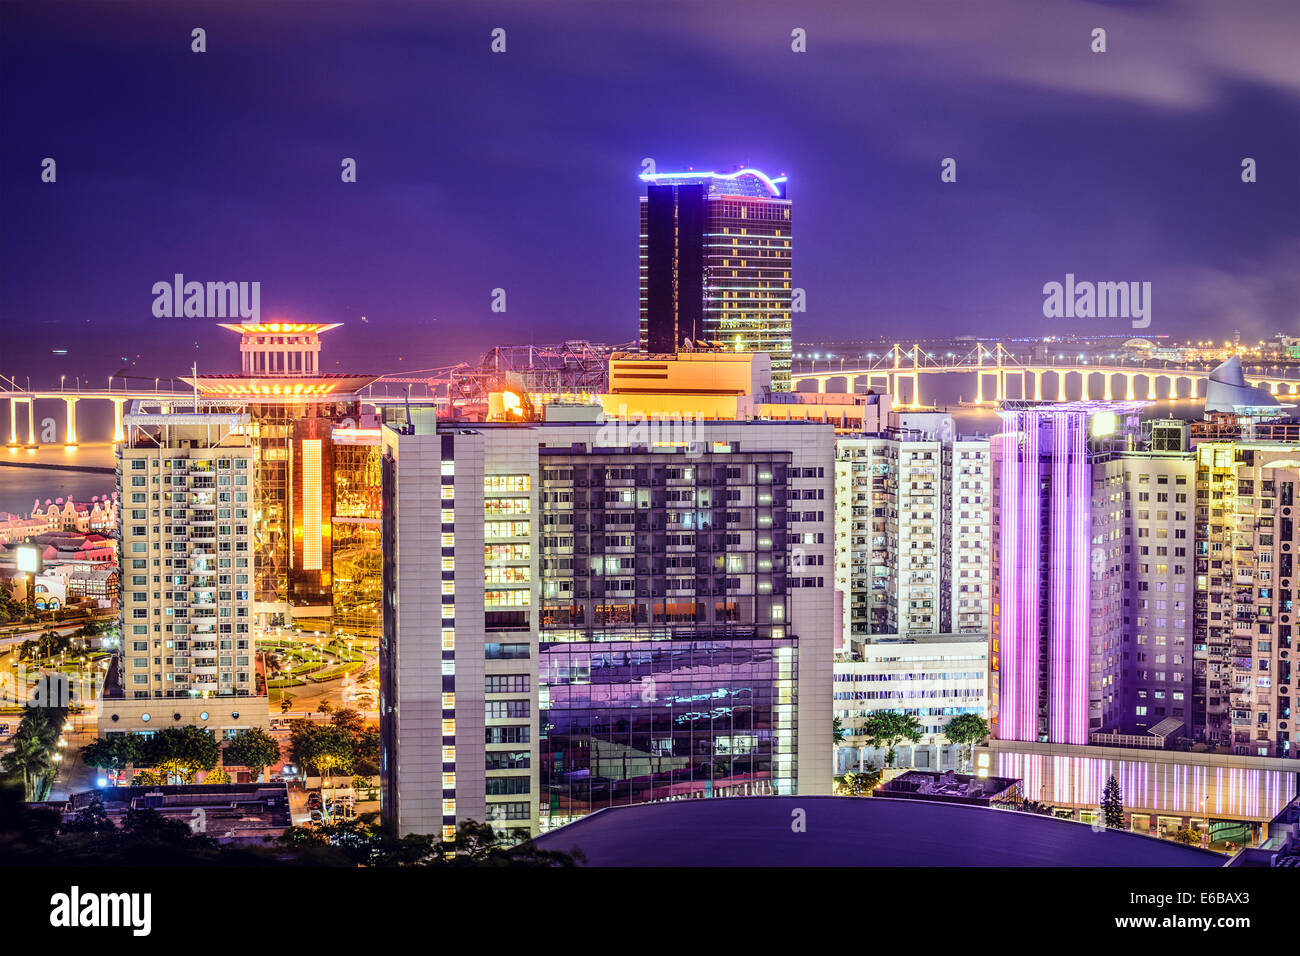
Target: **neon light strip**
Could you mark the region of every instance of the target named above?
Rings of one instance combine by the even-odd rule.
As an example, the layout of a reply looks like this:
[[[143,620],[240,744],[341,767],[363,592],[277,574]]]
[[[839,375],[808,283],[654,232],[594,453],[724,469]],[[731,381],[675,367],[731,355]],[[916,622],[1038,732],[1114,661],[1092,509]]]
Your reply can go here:
[[[1072,510],[1069,544],[1072,550],[1071,581],[1072,598],[1070,646],[1068,651],[1070,719],[1067,730],[1069,743],[1087,744],[1089,733],[1090,690],[1089,686],[1091,609],[1090,605],[1091,469],[1086,453],[1086,437],[1089,425],[1088,415],[1072,415],[1070,503]]]
[[[999,558],[998,633],[1000,648],[998,718],[998,735],[1001,739],[1023,740],[1020,712],[1020,673],[1022,667],[1019,644],[1019,630],[1021,618],[1019,576],[1022,565],[1016,508],[1023,505],[1026,495],[1021,493],[1018,481],[1019,425],[1021,417],[1014,412],[1002,412],[1002,434],[998,436],[999,468],[999,509],[1000,515]]]
[[[1222,819],[1273,819],[1291,799],[1294,791],[1294,774],[1286,771],[1215,767],[1128,759],[1114,759],[1054,754],[1026,754],[998,752],[995,775],[1022,779],[1025,798],[1095,810],[1107,780],[1114,773],[1120,785],[1126,811],[1179,814],[1194,819],[1205,816]]]
[[[1020,677],[1021,687],[1021,722],[1023,739],[1038,740],[1039,626],[1041,598],[1039,586],[1039,544],[1041,536],[1040,423],[1038,415],[1022,415],[1022,426],[1025,436],[1025,447],[1021,482],[1022,506],[1025,510],[1020,551],[1019,598],[1023,602],[1018,639],[1022,664]]]
[[[303,511],[303,570],[322,570],[322,442],[317,438],[302,441],[303,474],[302,483]]]
[[[1069,553],[1067,549],[1069,525],[1068,482],[1068,438],[1069,416],[1065,414],[1050,416],[1051,438],[1050,535],[1049,581],[1050,595],[1048,683],[1049,687],[1049,741],[1067,743],[1068,667],[1069,620],[1070,616],[1068,567]]]
[[[746,168],[730,174],[719,174],[715,172],[694,172],[656,173],[652,174],[642,173],[639,177],[642,181],[651,182],[661,179],[679,179],[710,178],[726,180],[734,180],[744,175],[752,175],[761,180],[773,196],[779,196],[780,191],[775,184],[787,182],[787,177],[783,176],[772,179],[758,169]]]

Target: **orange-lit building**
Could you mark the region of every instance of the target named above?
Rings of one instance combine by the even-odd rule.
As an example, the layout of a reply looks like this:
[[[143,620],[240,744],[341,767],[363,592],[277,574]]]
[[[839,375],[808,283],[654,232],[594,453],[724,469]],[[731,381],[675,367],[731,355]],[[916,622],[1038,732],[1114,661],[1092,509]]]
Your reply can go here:
[[[615,352],[609,359],[608,391],[600,394],[532,393],[531,408],[516,410],[508,393],[493,394],[488,420],[542,420],[546,405],[584,404],[601,406],[606,417],[621,419],[639,416],[653,420],[736,421],[764,420],[832,423],[838,435],[857,435],[885,430],[891,401],[888,394],[842,394],[773,391],[771,360],[766,353],[717,350],[704,350],[662,354]]]
[[[220,325],[240,335],[241,371],[237,374],[205,374],[187,380],[211,406],[220,407],[227,403],[248,412],[257,443],[255,605],[262,623],[288,623],[297,618],[328,618],[334,612],[334,544],[336,525],[341,525],[351,554],[369,530],[377,535],[379,518],[377,463],[367,467],[367,457],[378,452],[378,421],[362,412],[362,393],[379,376],[321,372],[321,334],[339,327],[340,323],[261,322]],[[347,515],[337,520],[338,483],[345,489]],[[372,471],[374,488],[362,488]],[[373,627],[358,627],[368,633],[377,632],[377,616]]]

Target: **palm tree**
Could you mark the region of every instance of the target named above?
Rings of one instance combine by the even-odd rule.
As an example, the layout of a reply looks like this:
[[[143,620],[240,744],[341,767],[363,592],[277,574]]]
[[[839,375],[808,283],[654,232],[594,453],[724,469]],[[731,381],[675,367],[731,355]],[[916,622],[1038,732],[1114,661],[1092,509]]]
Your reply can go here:
[[[41,800],[48,792],[54,768],[48,743],[33,725],[27,724],[19,729],[11,741],[12,749],[0,761],[8,773],[21,773],[24,787],[25,800],[32,801]]]

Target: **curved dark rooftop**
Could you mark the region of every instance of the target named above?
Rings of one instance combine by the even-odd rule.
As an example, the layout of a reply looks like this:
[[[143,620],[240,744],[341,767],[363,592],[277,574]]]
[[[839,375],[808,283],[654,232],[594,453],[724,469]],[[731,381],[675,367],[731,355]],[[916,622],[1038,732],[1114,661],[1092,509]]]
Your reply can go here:
[[[1088,825],[1036,815],[982,807],[907,800],[818,796],[720,798],[664,802],[603,810],[537,838],[537,845],[548,850],[582,850],[589,866],[979,866],[1207,867],[1224,866],[1224,856],[1206,850],[1121,831],[1095,831]],[[805,832],[791,830],[796,810],[804,810]]]

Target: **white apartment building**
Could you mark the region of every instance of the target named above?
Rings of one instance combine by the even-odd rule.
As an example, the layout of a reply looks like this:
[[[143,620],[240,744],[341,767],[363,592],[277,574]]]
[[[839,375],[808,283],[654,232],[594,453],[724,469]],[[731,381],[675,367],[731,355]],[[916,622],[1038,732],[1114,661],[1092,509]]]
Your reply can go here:
[[[834,430],[830,424],[702,422],[683,440],[652,440],[592,421],[503,424],[442,424],[418,408],[411,423],[384,428],[384,631],[380,647],[385,814],[404,832],[451,834],[465,820],[484,820],[537,833],[603,807],[639,802],[739,794],[828,793],[835,602],[832,577]]]
[[[199,723],[223,735],[268,723],[266,697],[258,694],[251,588],[254,560],[254,477],[257,451],[247,429],[248,416],[235,414],[169,413],[126,416],[127,437],[118,450],[122,644],[119,659],[122,697],[105,699],[99,721],[99,732],[149,732],[178,723]]]
[[[958,769],[960,749],[948,743],[942,732],[951,717],[968,712],[988,718],[988,652],[986,636],[949,634],[906,638],[883,636],[854,641],[850,653],[838,655],[834,666],[834,716],[839,718],[846,738],[836,747],[835,771],[837,775],[883,765],[887,754],[870,746],[860,731],[873,713],[889,711],[915,715],[925,735],[916,745],[906,742],[897,749],[895,765],[930,770]]]
[[[839,439],[836,454],[836,584],[844,603],[842,645],[872,635],[988,634],[991,608],[990,565],[988,557],[991,508],[991,459],[988,439],[956,439],[951,416],[939,414],[896,414],[891,414],[891,428],[885,436]]]

